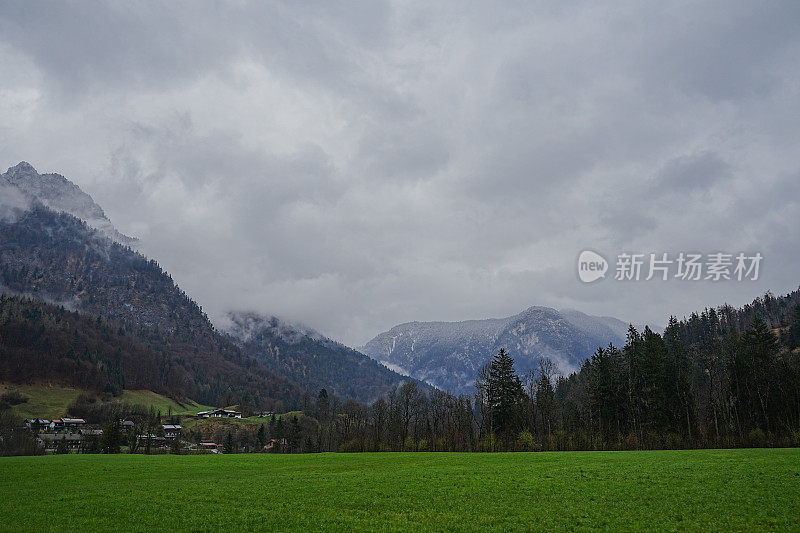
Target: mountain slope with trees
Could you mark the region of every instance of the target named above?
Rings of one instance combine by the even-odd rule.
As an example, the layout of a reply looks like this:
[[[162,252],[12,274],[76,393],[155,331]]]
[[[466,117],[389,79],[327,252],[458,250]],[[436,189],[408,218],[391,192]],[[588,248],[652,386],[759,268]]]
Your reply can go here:
[[[125,330],[158,353],[167,354],[172,364],[187,372],[195,386],[184,391],[193,398],[204,403],[221,404],[240,402],[267,406],[298,405],[302,390],[285,378],[278,376],[247,355],[215,329],[197,304],[191,300],[155,262],[102,236],[72,215],[54,212],[40,205],[36,205],[13,220],[0,223],[0,286],[6,293],[27,295],[96,316]],[[158,391],[159,382],[146,387]]]
[[[158,351],[126,331],[123,326],[114,326],[97,316],[67,310],[62,307],[23,297],[0,295],[0,382],[20,383],[58,382],[77,388],[117,394],[123,389],[148,389],[158,393],[184,397],[192,396],[197,390],[187,370],[173,361],[169,355]]]
[[[300,386],[310,391],[325,389],[330,393],[340,397],[369,402],[388,392],[391,388],[413,379],[398,374],[363,354],[327,338],[312,330],[289,325],[275,317],[264,317],[254,313],[229,313],[229,325],[223,329],[238,340],[243,351],[256,358],[266,366],[279,374],[287,376]],[[429,386],[420,384],[424,390]]]

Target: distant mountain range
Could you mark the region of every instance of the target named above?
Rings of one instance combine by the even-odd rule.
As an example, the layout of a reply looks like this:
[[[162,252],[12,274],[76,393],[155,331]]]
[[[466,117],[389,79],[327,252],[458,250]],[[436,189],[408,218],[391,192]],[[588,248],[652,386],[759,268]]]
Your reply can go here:
[[[89,352],[103,346],[102,353],[70,353],[75,364],[54,364],[50,357],[61,355],[29,353],[38,369],[27,378],[13,370],[21,365],[0,365],[0,380],[45,379],[82,385],[92,376],[93,384],[103,386],[97,380],[110,379],[110,389],[130,383],[215,405],[228,405],[237,400],[278,408],[298,406],[304,389],[315,395],[321,387],[343,397],[369,401],[409,378],[391,371],[359,353],[311,331],[291,327],[277,320],[244,313],[232,313],[226,334],[216,329],[199,306],[155,263],[126,246],[134,240],[118,232],[90,196],[59,174],[40,174],[24,161],[0,176],[0,293],[26,296],[88,315],[120,328],[117,338],[135,349],[95,341],[109,333],[104,329],[90,327],[90,321],[70,317],[68,322],[57,310],[9,300],[8,306],[24,314],[77,324]],[[58,329],[27,320],[15,323],[31,338],[39,331],[55,337],[36,346],[65,346]],[[26,353],[24,343],[12,346],[17,359]],[[0,322],[0,357],[3,357],[3,330]],[[147,358],[137,366],[136,357]]]
[[[8,308],[27,317],[14,326],[35,336],[35,330],[53,336],[52,342],[39,340],[37,346],[65,346],[69,343],[50,322],[65,322],[80,330],[86,351],[110,350],[114,353],[73,354],[74,363],[54,364],[48,356],[38,360],[37,379],[61,379],[78,384],[109,379],[111,389],[131,383],[209,403],[228,404],[234,397],[271,405],[296,406],[304,390],[316,395],[321,387],[338,396],[368,402],[411,378],[456,393],[471,392],[479,369],[502,347],[514,356],[519,373],[534,369],[544,357],[555,361],[563,372],[574,370],[600,346],[623,343],[628,325],[614,318],[590,316],[576,311],[534,307],[511,317],[460,322],[415,322],[399,325],[369,341],[360,352],[341,345],[308,328],[251,312],[231,312],[218,328],[155,262],[129,248],[136,240],[120,233],[90,196],[60,174],[39,174],[30,164],[22,162],[0,175],[0,293],[27,296],[104,320],[95,327],[88,319],[63,315],[55,309],[21,301],[7,301]],[[0,367],[0,380],[18,378],[26,347],[18,342],[13,348],[17,363]],[[127,348],[97,341],[111,336]],[[29,317],[51,317],[40,327]]]
[[[592,316],[573,310],[557,310],[545,307],[532,307],[516,315],[504,318],[453,322],[412,322],[399,325],[378,335],[361,348],[364,353],[396,371],[454,393],[468,393],[474,391],[474,383],[479,370],[503,347],[515,358],[515,368],[521,374],[536,368],[542,359],[547,358],[555,362],[563,373],[573,371],[599,347],[613,343],[620,346],[624,341],[629,324],[614,318]]]

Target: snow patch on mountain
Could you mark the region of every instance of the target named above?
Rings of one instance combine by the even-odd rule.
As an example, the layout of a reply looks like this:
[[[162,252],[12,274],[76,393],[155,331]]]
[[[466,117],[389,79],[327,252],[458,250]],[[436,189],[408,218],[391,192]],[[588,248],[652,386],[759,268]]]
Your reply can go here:
[[[537,368],[540,361],[546,358],[556,363],[563,374],[578,370],[581,363],[599,347],[624,342],[628,324],[610,317],[595,317],[571,310],[561,312],[547,307],[533,306],[518,314],[510,317],[456,322],[410,322],[396,326],[370,340],[360,351],[385,364],[400,368],[413,377],[454,393],[469,393],[473,391],[475,378],[480,370],[501,348],[505,348],[515,358],[517,371],[522,375]]]

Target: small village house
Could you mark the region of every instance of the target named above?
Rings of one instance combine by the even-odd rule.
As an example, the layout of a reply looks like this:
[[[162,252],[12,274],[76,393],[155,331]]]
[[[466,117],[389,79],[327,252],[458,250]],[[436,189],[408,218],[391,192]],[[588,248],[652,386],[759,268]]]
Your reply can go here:
[[[34,432],[38,432],[43,431],[49,428],[51,422],[50,420],[34,418],[35,419],[26,419],[25,424],[27,428]]]
[[[225,409],[215,409],[213,410],[200,412],[196,415],[200,418],[242,418],[242,413],[238,411]]]
[[[210,451],[215,452],[218,450],[218,446],[216,443],[212,442],[201,442],[200,444],[199,442],[200,449],[202,449]]]
[[[62,440],[69,450],[75,450],[79,449],[84,439],[80,433],[71,433],[67,434],[61,433],[44,433],[39,435],[39,441],[47,451],[54,451]]]
[[[167,440],[165,437],[152,434],[143,434],[141,435],[137,435],[137,447],[145,448],[149,441],[151,448],[160,448],[165,446]]]
[[[56,431],[67,430],[67,431],[74,430],[78,429],[82,427],[86,424],[86,420],[79,418],[62,418],[60,419],[56,419],[51,421],[49,428]]]
[[[177,424],[163,424],[162,428],[164,432],[164,436],[167,440],[171,440],[180,437],[182,429],[182,426]]]
[[[288,446],[288,441],[284,438],[279,440],[272,437],[267,443],[264,448],[267,451],[276,451],[284,449]]]

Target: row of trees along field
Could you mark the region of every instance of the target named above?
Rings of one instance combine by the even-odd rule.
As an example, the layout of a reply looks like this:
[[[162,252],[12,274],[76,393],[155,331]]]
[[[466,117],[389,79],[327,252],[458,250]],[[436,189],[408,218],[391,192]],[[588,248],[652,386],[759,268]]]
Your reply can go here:
[[[352,400],[344,401],[322,390],[316,398],[303,397],[301,412],[260,423],[225,425],[197,425],[182,436],[185,440],[218,442],[228,452],[261,451],[271,442],[270,451],[288,453],[327,451],[450,451],[579,450],[765,446],[800,446],[800,290],[778,299],[768,294],[739,310],[727,306],[694,314],[681,321],[671,318],[663,334],[630,327],[625,345],[599,348],[576,372],[563,376],[552,362],[544,359],[536,372],[521,376],[516,373],[512,356],[503,349],[478,373],[475,396],[456,396],[437,390],[422,392],[414,382],[407,382],[367,405]],[[70,407],[70,413],[105,424],[124,416],[142,420],[146,431],[156,423],[150,413],[107,412],[84,399]],[[29,446],[29,440],[21,439],[20,447]]]
[[[646,327],[641,333],[631,326],[625,345],[600,348],[574,373],[561,376],[553,363],[544,359],[537,371],[521,377],[515,372],[513,357],[502,349],[479,373],[475,396],[455,396],[436,390],[425,395],[410,381],[368,406],[352,401],[342,402],[322,391],[315,402],[305,401],[304,417],[289,424],[259,428],[264,438],[286,442],[274,451],[471,451],[636,449],[763,446],[800,446],[800,293],[795,292],[780,299],[768,294],[740,310],[727,307],[707,310],[681,321],[671,318],[662,336]],[[256,429],[240,429],[235,438],[238,449],[259,449]]]
[[[366,450],[554,450],[764,446],[800,446],[800,293],[796,291],[780,299],[768,294],[740,310],[727,306],[694,314],[681,322],[672,317],[662,336],[646,327],[641,333],[631,326],[625,345],[600,348],[574,373],[563,377],[553,363],[544,359],[537,372],[522,377],[515,373],[513,358],[503,350],[479,373],[475,397],[456,397],[440,391],[423,394],[410,382],[366,407],[348,401],[332,416],[319,412],[319,449]]]

